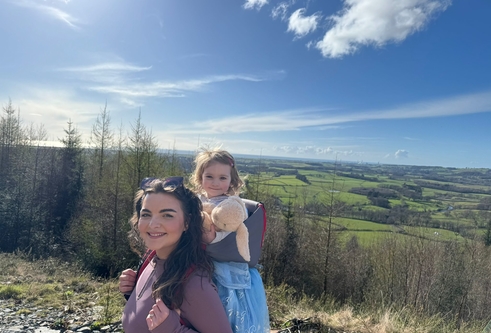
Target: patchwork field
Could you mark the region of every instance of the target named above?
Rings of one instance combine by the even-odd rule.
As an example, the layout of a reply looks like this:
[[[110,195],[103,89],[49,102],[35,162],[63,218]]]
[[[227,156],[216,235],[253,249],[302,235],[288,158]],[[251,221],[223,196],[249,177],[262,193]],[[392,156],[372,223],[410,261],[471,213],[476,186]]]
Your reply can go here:
[[[343,204],[343,211],[337,212],[333,222],[336,229],[345,239],[355,235],[361,243],[367,244],[389,235],[393,237],[420,237],[441,240],[462,240],[466,238],[483,238],[487,229],[491,229],[491,169],[460,169],[450,168],[386,165],[350,164],[322,162],[311,163],[295,161],[261,160],[259,165],[254,165],[254,160],[250,160],[246,170],[249,186],[260,188],[261,192],[267,193],[279,199],[285,206],[290,203],[297,207],[320,205],[327,208],[331,202]],[[322,217],[327,212],[317,212]]]

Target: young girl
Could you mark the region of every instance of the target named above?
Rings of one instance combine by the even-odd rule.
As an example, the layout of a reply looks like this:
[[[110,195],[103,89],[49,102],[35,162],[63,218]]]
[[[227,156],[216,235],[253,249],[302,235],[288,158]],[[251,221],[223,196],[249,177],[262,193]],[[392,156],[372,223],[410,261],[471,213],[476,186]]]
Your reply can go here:
[[[234,333],[251,332],[269,332],[269,318],[264,287],[259,273],[255,267],[250,268],[247,262],[224,262],[214,261],[214,270],[213,279],[218,289],[218,292],[226,311]],[[243,183],[239,176],[233,156],[225,150],[212,149],[200,152],[195,159],[195,171],[191,179],[202,202],[211,202],[216,205],[231,195],[238,195]],[[228,236],[230,232],[217,231],[213,228],[204,234],[204,239],[206,243],[214,244],[223,240]]]

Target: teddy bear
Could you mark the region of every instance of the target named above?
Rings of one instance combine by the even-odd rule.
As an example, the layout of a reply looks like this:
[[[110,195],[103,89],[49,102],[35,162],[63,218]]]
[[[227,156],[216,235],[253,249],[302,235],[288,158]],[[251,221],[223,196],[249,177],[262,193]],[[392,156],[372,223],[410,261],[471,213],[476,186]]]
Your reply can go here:
[[[244,222],[248,217],[245,205],[241,198],[237,196],[229,196],[217,205],[215,205],[209,202],[203,203],[204,223],[205,228],[210,229],[211,224],[215,225],[217,231],[227,231],[236,233],[236,240],[238,251],[244,260],[248,262],[250,261],[249,241],[249,232]]]

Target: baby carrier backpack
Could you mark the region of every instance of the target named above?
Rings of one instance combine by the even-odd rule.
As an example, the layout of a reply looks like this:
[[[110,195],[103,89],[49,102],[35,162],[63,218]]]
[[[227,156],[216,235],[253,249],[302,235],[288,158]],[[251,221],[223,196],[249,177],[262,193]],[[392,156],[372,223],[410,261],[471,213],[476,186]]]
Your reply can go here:
[[[247,199],[242,199],[248,211],[249,217],[244,221],[249,233],[249,242],[250,256],[249,267],[255,267],[259,260],[261,253],[261,249],[264,241],[264,237],[266,229],[266,212],[262,203]],[[206,250],[214,260],[228,262],[226,261],[240,262],[244,262],[244,260],[238,251],[236,244],[236,233],[231,233],[219,242],[207,245]]]

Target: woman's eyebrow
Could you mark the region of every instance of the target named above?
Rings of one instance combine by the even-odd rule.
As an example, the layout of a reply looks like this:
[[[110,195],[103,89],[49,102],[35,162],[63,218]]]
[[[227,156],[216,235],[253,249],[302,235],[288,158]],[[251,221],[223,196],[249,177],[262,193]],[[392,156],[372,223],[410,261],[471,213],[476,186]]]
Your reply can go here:
[[[159,211],[159,213],[170,212],[168,211],[176,213],[177,211],[173,209],[169,208],[167,209],[163,209]],[[143,208],[142,207],[141,211],[150,212],[152,212],[149,209]]]
[[[159,211],[159,213],[170,212],[168,211],[176,213],[176,210],[172,209],[168,208],[170,209],[163,209]]]

